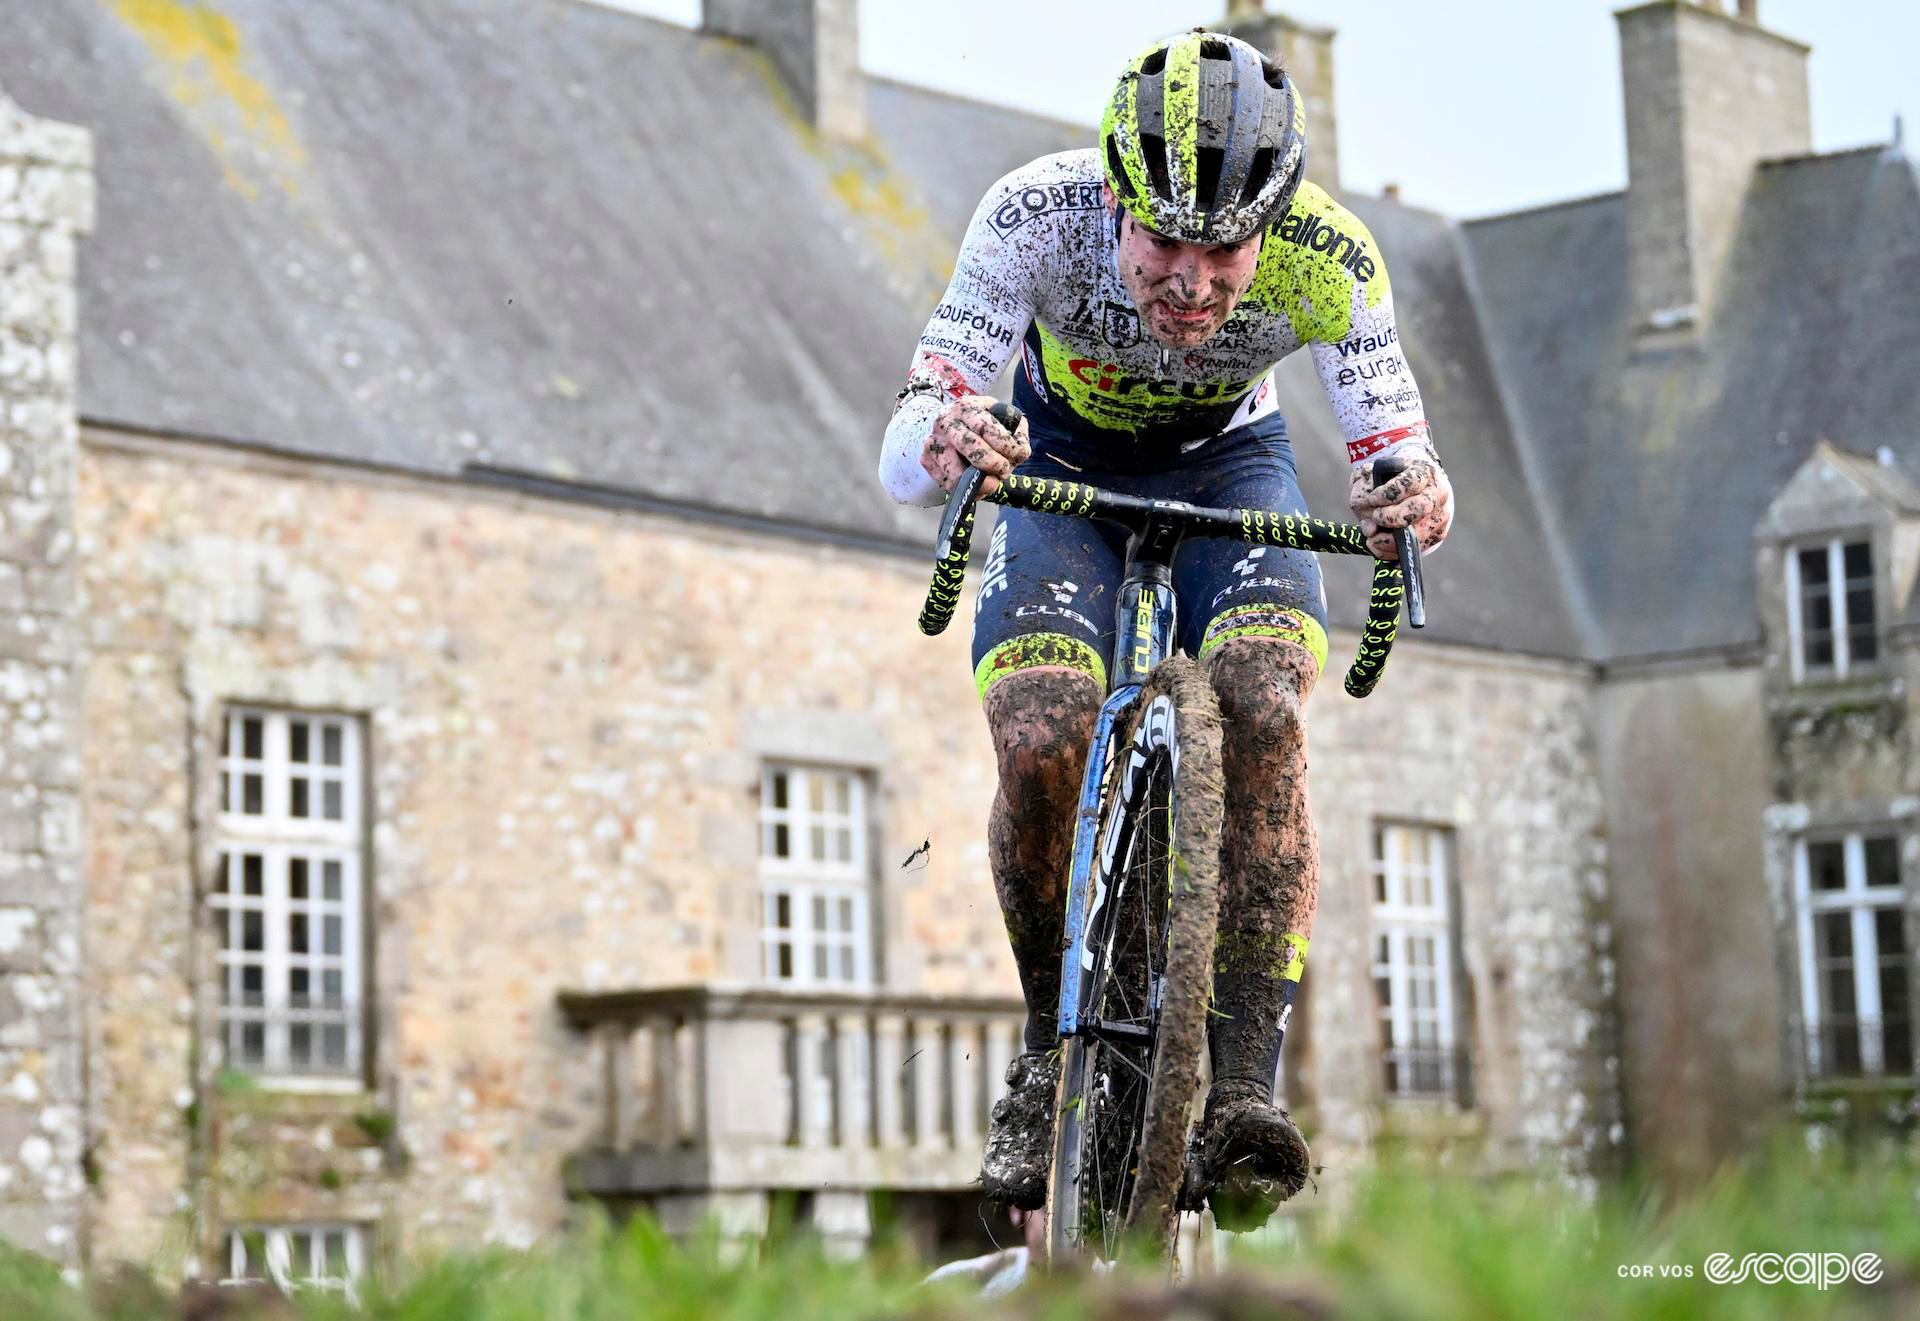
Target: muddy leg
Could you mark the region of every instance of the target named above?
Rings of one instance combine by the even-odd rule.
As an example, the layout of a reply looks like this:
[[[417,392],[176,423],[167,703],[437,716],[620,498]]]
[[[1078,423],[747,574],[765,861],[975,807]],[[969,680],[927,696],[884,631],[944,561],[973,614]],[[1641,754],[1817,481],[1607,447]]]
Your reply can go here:
[[[1271,1100],[1286,1009],[1291,1005],[1316,907],[1319,872],[1317,837],[1308,807],[1304,704],[1318,673],[1318,664],[1304,646],[1276,637],[1240,637],[1221,644],[1207,659],[1223,713],[1223,765],[1226,783],[1226,819],[1222,853],[1222,895],[1215,981],[1215,1016],[1209,1021],[1215,1096],[1225,1090]]]
[[[1089,740],[1102,698],[1097,682],[1083,671],[1051,666],[1020,670],[997,682],[987,693],[985,708],[997,755],[999,783],[989,823],[989,858],[1028,1009],[1025,1049],[1048,1052],[1056,1047],[1065,892],[1079,788]]]

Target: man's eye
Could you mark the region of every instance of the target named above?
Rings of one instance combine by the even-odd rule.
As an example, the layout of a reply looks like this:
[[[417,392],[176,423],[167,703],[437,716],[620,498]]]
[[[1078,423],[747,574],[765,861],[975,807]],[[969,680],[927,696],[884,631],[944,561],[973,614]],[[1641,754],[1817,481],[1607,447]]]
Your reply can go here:
[[[1151,243],[1158,251],[1171,251],[1178,247],[1178,241],[1160,236],[1154,236]]]
[[[1228,257],[1234,256],[1244,248],[1246,242],[1241,241],[1233,243],[1218,245],[1215,250],[1218,255]]]

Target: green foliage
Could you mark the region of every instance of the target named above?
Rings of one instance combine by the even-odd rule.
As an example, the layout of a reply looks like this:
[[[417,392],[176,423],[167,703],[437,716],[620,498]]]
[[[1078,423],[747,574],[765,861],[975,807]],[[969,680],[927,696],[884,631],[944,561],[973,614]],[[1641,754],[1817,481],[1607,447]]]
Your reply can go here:
[[[337,1296],[302,1295],[299,1313],[316,1321],[506,1321],[747,1318],[848,1321],[879,1316],[935,1321],[986,1316],[1055,1321],[1116,1315],[1313,1316],[1431,1321],[1530,1321],[1543,1316],[1579,1316],[1585,1321],[1862,1321],[1920,1316],[1920,1164],[1895,1148],[1809,1155],[1802,1143],[1728,1171],[1692,1197],[1668,1200],[1651,1188],[1624,1186],[1593,1197],[1537,1178],[1471,1178],[1414,1157],[1399,1157],[1357,1188],[1330,1174],[1307,1197],[1299,1233],[1236,1241],[1225,1274],[1200,1280],[1179,1297],[1143,1265],[1095,1280],[1073,1272],[1039,1280],[997,1304],[981,1304],[965,1285],[934,1291],[918,1284],[927,1267],[889,1239],[856,1264],[831,1262],[785,1203],[768,1238],[751,1244],[709,1235],[675,1243],[643,1216],[618,1229],[601,1217],[534,1253],[490,1251],[422,1262],[361,1287],[358,1310]],[[134,1280],[81,1293],[44,1262],[0,1245],[0,1317],[29,1321],[145,1321],[156,1314],[151,1291]],[[1878,1253],[1884,1278],[1875,1286],[1710,1282],[1703,1267],[1713,1253]],[[1651,1268],[1646,1277],[1622,1276],[1621,1268]]]
[[[383,1107],[356,1113],[352,1118],[371,1142],[377,1145],[384,1145],[394,1134],[396,1127],[395,1114],[390,1110]]]

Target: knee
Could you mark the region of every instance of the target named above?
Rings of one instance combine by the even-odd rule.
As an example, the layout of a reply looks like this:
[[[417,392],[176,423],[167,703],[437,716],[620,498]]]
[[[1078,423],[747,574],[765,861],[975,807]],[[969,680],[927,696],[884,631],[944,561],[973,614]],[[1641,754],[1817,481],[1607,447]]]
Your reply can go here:
[[[1226,742],[1286,753],[1304,745],[1305,728],[1304,705],[1318,671],[1318,663],[1309,649],[1287,639],[1261,636],[1233,638],[1213,649],[1208,658],[1209,674],[1220,700]]]
[[[993,739],[1002,789],[1012,801],[1028,800],[1036,789],[1048,797],[1075,792],[1093,726],[1102,699],[1096,680],[1080,671],[1052,666],[1015,672],[996,682],[986,696],[986,713]]]

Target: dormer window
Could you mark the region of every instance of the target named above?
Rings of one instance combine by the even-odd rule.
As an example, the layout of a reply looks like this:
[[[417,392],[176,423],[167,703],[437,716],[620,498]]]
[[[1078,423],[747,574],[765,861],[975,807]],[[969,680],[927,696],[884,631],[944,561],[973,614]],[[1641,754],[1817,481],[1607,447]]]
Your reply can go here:
[[[1871,543],[1865,537],[1835,539],[1792,547],[1786,558],[1786,592],[1792,665],[1794,681],[1844,678],[1857,669],[1877,664],[1878,656]]]

